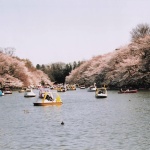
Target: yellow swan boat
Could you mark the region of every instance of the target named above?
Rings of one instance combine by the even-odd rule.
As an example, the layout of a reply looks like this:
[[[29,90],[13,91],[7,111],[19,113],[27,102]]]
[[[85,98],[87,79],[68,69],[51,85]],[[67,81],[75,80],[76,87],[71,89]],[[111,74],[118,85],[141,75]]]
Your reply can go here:
[[[33,103],[34,106],[46,106],[57,105],[61,105],[62,103],[62,101],[59,95],[57,94],[59,93],[54,92],[56,93],[52,93],[51,91],[51,95],[49,92],[45,92],[44,94],[44,98],[40,99],[42,98],[38,98],[36,102]]]

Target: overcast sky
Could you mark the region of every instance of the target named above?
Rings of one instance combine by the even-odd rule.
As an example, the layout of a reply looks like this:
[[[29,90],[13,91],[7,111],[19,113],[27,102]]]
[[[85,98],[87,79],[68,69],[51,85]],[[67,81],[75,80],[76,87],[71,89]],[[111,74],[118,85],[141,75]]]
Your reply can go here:
[[[39,64],[47,64],[55,62],[63,62],[67,63],[75,61],[83,60],[87,60],[93,57],[93,56],[102,55],[113,51],[117,48],[124,45],[129,44],[130,40],[130,31],[134,28],[139,24],[144,23],[150,24],[150,0],[0,0],[0,47],[4,48],[9,47],[14,47],[16,50],[15,55],[21,58],[29,59],[34,65]]]

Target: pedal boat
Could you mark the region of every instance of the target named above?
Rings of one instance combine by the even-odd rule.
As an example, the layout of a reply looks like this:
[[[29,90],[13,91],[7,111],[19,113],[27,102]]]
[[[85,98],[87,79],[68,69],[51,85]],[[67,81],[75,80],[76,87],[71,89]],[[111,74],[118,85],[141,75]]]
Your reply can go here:
[[[106,98],[107,96],[107,89],[104,87],[100,88],[97,88],[95,93],[95,97],[98,98]]]
[[[46,106],[61,105],[62,103],[62,101],[59,95],[56,93],[56,98],[54,98],[53,93],[49,94],[51,93],[46,92],[45,91],[44,96],[41,100],[41,98],[38,98],[36,102],[33,103],[34,106]]]

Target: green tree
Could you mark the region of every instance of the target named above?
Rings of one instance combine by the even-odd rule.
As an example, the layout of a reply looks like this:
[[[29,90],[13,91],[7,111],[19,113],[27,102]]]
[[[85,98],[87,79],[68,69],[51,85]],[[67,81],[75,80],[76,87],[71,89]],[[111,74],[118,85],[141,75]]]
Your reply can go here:
[[[75,60],[73,63],[73,68],[74,70],[77,66],[77,64]]]
[[[51,81],[59,83],[65,83],[65,79],[67,75],[68,76],[72,70],[79,66],[81,63],[82,62],[78,62],[78,63],[74,61],[72,65],[72,63],[64,64],[66,63],[54,63],[47,65],[43,65],[43,64],[41,65],[37,64],[36,66],[37,70],[38,68],[48,75],[48,76],[51,80]]]
[[[40,70],[41,68],[41,67],[38,63],[36,66],[36,69]]]
[[[44,64],[41,65],[41,70],[44,72],[46,72],[46,68]]]
[[[66,64],[65,69],[64,67],[63,72],[64,80],[66,76],[68,76],[72,69],[72,68],[71,64]]]

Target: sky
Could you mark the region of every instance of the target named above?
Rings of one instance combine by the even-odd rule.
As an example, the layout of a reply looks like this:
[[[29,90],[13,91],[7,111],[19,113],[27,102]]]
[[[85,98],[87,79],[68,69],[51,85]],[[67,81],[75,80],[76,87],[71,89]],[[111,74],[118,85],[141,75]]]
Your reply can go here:
[[[0,47],[4,48],[11,47],[15,48],[15,55],[23,59],[29,59],[36,67],[36,64],[48,64],[58,62],[71,63],[69,62],[77,61],[88,60],[95,56],[101,55],[105,54],[109,52],[113,52],[115,49],[128,44],[131,42],[131,36],[130,32],[139,24],[150,24],[150,7],[150,0],[0,0]]]

